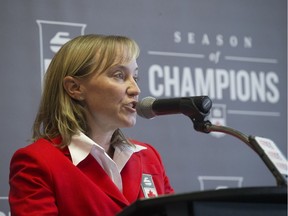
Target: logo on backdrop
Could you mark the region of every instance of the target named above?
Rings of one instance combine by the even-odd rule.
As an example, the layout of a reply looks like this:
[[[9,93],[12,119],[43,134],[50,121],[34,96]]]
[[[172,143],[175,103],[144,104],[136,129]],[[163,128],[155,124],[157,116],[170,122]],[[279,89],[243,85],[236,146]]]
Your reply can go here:
[[[65,43],[75,37],[83,34],[86,27],[86,24],[63,22],[43,20],[36,20],[39,27],[40,50],[41,66],[41,80],[43,80],[43,77],[49,65],[52,58],[55,54],[61,47]]]
[[[11,216],[11,212],[9,211],[10,207],[9,209],[8,197],[0,197],[0,216]]]
[[[203,95],[207,95],[214,101],[219,104],[213,104],[213,108],[211,114],[211,121],[217,125],[225,125],[227,120],[227,114],[258,116],[265,116],[280,117],[280,112],[271,112],[271,105],[277,104],[280,99],[280,89],[279,85],[280,79],[277,72],[277,68],[278,60],[274,58],[269,58],[270,53],[261,53],[255,56],[254,52],[261,48],[254,47],[255,38],[250,36],[220,34],[175,31],[170,34],[169,41],[174,49],[170,50],[165,45],[165,50],[157,50],[157,48],[148,51],[148,56],[151,56],[152,63],[148,68],[148,85],[149,93],[154,97],[181,97]],[[262,110],[269,106],[269,111],[259,111],[247,110],[247,103],[259,104]],[[221,138],[224,134],[219,132],[214,132],[210,134]],[[236,110],[227,107],[233,107],[236,101],[238,105]],[[194,50],[192,54],[190,50]]]
[[[243,177],[227,176],[198,176],[198,179],[200,183],[200,190],[214,190],[232,188],[241,188],[242,186],[243,181]]]
[[[226,126],[226,104],[213,104],[213,106],[210,111],[209,119],[211,123],[217,126]],[[210,134],[216,137],[221,137],[225,135],[225,133],[217,132],[211,132]]]
[[[180,49],[187,49],[191,48],[201,50],[200,53],[180,52],[151,50],[147,53],[152,56],[161,56],[161,63],[155,63],[150,66],[148,70],[149,82],[149,89],[151,94],[156,97],[179,97],[201,95],[209,95],[210,99],[222,100],[227,97],[230,101],[251,102],[260,102],[274,104],[278,102],[280,97],[278,74],[274,70],[273,65],[278,63],[277,59],[247,56],[247,50],[253,48],[253,38],[249,36],[239,36],[233,35],[229,37],[219,34],[218,35],[198,34],[191,32],[186,33],[176,31],[173,35],[171,42]],[[179,65],[179,62],[184,62],[188,58],[189,65]],[[166,65],[162,60],[167,60]],[[229,55],[228,51],[235,55]],[[256,67],[251,69],[251,65]],[[192,58],[193,64],[190,63]],[[238,57],[235,54],[239,53]]]

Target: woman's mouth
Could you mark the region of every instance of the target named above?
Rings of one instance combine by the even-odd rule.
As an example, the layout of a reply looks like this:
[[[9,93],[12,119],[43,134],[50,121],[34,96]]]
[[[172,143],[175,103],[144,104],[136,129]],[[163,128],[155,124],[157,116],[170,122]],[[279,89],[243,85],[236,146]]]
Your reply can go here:
[[[136,107],[137,101],[133,101],[131,102],[126,104],[125,107],[126,108],[131,112],[135,113],[136,111]]]

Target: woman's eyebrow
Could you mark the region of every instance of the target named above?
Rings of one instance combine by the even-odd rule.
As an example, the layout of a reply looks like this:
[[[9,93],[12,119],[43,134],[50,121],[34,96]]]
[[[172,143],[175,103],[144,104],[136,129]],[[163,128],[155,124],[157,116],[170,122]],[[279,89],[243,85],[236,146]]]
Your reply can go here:
[[[128,70],[130,68],[124,65],[118,65],[114,67],[117,68],[125,70]],[[139,67],[137,67],[132,71],[137,72],[139,71]]]

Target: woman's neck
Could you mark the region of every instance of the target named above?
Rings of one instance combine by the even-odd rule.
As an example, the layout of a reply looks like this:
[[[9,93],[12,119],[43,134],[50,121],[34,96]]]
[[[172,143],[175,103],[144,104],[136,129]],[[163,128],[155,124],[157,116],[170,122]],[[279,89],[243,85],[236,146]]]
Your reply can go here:
[[[111,154],[111,151],[114,155],[114,149],[112,145],[111,144],[111,139],[114,132],[113,131],[109,132],[105,132],[105,133],[98,130],[97,132],[93,132],[88,134],[88,135],[90,138],[91,139],[99,145],[104,149],[106,153]]]

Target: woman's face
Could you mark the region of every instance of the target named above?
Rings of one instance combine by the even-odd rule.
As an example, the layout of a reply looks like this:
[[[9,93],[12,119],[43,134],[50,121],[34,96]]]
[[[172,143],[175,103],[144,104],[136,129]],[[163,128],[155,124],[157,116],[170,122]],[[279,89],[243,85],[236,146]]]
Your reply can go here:
[[[129,63],[124,65],[117,65],[110,68],[106,71],[100,74],[95,73],[87,79],[81,81],[80,87],[83,94],[83,100],[86,111],[86,117],[89,125],[92,130],[96,125],[96,127],[106,131],[114,130],[118,128],[129,127],[133,126],[136,122],[136,111],[135,107],[140,91],[136,81],[138,76],[138,66],[135,59]]]

